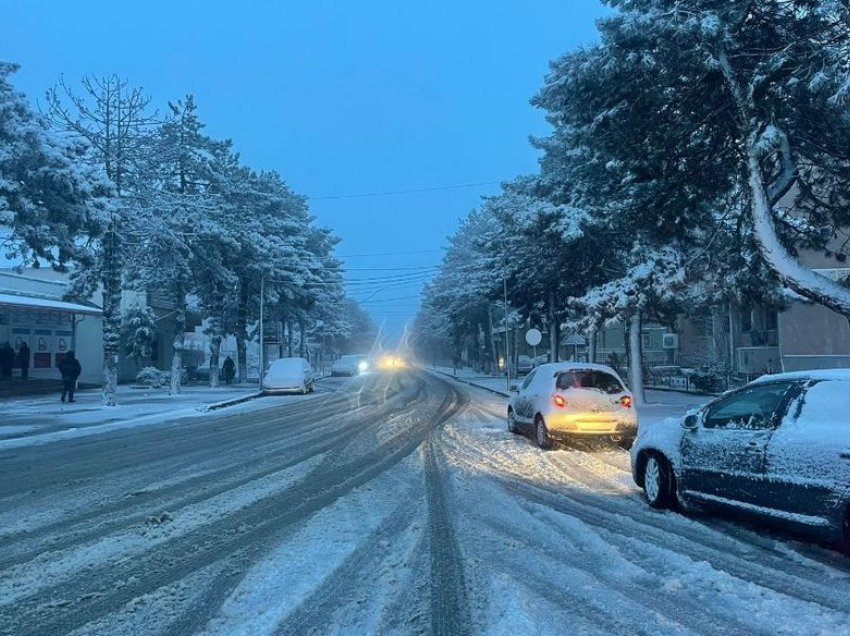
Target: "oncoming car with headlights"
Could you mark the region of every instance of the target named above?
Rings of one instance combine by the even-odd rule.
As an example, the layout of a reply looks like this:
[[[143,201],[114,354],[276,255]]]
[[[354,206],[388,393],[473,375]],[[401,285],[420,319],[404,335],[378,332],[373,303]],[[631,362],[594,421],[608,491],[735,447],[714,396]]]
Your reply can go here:
[[[633,407],[631,395],[618,375],[612,368],[603,365],[576,363],[553,363],[539,366],[526,377],[521,386],[515,389],[508,406],[508,429],[516,434],[523,429],[530,429],[539,447],[546,450],[552,446],[554,438],[583,437],[603,437],[619,443],[628,449],[637,434],[637,416]]]

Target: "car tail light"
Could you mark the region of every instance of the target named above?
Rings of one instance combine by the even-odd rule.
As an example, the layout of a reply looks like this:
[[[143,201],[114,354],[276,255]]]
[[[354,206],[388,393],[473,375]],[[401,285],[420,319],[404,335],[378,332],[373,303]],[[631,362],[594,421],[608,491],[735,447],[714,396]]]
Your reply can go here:
[[[553,401],[554,405],[561,408],[565,408],[567,406],[567,402],[565,398],[563,396],[559,395],[555,395],[554,397],[553,395]]]
[[[623,396],[620,400],[621,405],[626,408],[631,408],[632,406],[632,397],[627,395]]]

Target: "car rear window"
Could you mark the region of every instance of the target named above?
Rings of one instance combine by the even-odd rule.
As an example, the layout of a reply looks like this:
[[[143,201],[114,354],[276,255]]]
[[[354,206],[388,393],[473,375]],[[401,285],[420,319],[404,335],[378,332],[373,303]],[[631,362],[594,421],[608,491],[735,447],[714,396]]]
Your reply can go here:
[[[564,390],[574,388],[579,388],[596,389],[609,394],[614,394],[624,392],[624,388],[619,380],[614,376],[607,372],[596,370],[572,370],[563,372],[557,374],[556,387],[560,390]]]

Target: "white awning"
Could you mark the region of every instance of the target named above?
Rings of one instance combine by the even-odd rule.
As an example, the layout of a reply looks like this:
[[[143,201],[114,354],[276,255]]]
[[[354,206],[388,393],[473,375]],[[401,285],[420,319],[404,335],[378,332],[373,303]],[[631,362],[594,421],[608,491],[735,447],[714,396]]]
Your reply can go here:
[[[12,294],[0,293],[0,306],[9,306],[47,311],[52,311],[100,316],[103,312],[100,308],[62,301]]]

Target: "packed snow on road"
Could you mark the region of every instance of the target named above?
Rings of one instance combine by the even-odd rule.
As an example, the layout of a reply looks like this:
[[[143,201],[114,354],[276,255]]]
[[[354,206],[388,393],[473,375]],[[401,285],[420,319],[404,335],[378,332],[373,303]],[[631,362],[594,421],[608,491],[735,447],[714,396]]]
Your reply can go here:
[[[850,633],[850,562],[836,551],[801,538],[730,518],[651,509],[632,479],[628,452],[606,441],[576,442],[544,453],[530,439],[506,431],[506,398],[421,371],[339,381],[339,389],[317,398],[263,406],[262,400],[204,416],[4,450],[0,516],[0,632],[9,634],[64,633],[84,634],[479,633]],[[642,426],[682,414],[698,400],[674,395],[667,403],[648,404],[642,411]]]

